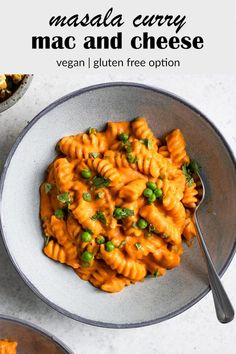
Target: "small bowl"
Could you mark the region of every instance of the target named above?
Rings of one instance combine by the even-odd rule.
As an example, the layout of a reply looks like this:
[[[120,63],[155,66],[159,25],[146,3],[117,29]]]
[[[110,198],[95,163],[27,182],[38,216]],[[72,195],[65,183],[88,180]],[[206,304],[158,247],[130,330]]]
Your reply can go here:
[[[23,79],[16,91],[7,99],[1,102],[0,105],[0,113],[8,109],[16,103],[25,93],[30,85],[34,75],[26,74]]]
[[[85,131],[91,126],[103,130],[107,121],[130,120],[141,115],[146,117],[155,134],[161,136],[178,127],[182,130],[187,142],[187,149],[191,157],[197,160],[202,167],[202,173],[206,186],[206,199],[199,211],[199,221],[215,266],[220,275],[226,270],[235,251],[236,209],[236,177],[234,157],[223,137],[204,114],[182,99],[162,90],[134,83],[110,83],[90,87],[74,92],[53,103],[36,116],[24,130],[15,143],[6,161],[0,184],[0,215],[3,240],[9,255],[18,272],[31,289],[43,300],[57,310],[76,320],[93,325],[114,328],[128,328],[149,325],[168,319],[184,311],[200,300],[209,290],[206,267],[196,240],[191,248],[185,247],[180,266],[168,272],[164,277],[147,279],[143,282],[125,288],[122,292],[113,294],[104,293],[78,277],[72,269],[50,260],[42,253],[43,240],[39,216],[39,186],[43,179],[47,166],[55,157],[55,144],[61,137]]]
[[[73,354],[73,352],[64,344],[53,335],[30,323],[10,316],[0,315],[0,339],[8,339],[12,341],[16,341],[18,343],[17,348],[17,354],[69,354]]]

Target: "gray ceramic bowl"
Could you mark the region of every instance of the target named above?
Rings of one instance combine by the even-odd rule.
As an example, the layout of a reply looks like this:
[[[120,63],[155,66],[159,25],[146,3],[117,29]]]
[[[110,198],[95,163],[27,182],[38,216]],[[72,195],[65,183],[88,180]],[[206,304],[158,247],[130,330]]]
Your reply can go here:
[[[32,120],[15,143],[5,164],[0,186],[1,200],[1,220],[3,239],[10,258],[23,279],[38,296],[54,308],[66,315],[80,321],[93,325],[118,328],[145,326],[168,319],[184,311],[201,299],[209,291],[206,268],[196,241],[191,249],[186,247],[180,267],[168,272],[166,276],[156,279],[147,279],[142,283],[127,287],[120,293],[110,294],[99,291],[86,282],[80,280],[70,268],[52,261],[42,254],[43,241],[38,214],[39,206],[39,197],[38,188],[43,178],[46,167],[55,155],[55,144],[62,136],[84,131],[91,125],[102,130],[109,119],[114,121],[132,119],[140,115],[146,116],[151,127],[158,136],[166,133],[176,127],[181,128],[187,141],[189,154],[200,163],[206,184],[206,200],[199,214],[199,220],[217,270],[222,275],[232,259],[235,250],[236,216],[236,183],[235,162],[229,148],[221,135],[202,113],[178,97],[158,89],[131,83],[113,83],[90,87],[72,93],[53,103]]]
[[[16,103],[25,93],[30,85],[33,78],[33,75],[26,74],[21,83],[17,89],[9,98],[2,102],[0,102],[0,113],[8,109]]]
[[[37,327],[25,321],[14,318],[8,316],[0,315],[0,339],[5,339],[6,338],[13,341],[17,341],[17,354],[68,354],[73,354],[61,341],[59,341],[56,337]]]

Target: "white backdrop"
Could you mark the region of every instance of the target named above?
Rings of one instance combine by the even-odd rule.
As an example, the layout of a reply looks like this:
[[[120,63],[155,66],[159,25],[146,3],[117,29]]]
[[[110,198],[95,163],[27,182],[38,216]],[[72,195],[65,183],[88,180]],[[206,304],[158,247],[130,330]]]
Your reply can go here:
[[[167,68],[157,69],[162,72],[201,73],[223,73],[235,70],[236,22],[235,0],[220,1],[210,0],[191,1],[187,0],[153,0],[143,1],[111,0],[96,1],[92,0],[80,1],[75,0],[65,1],[52,0],[48,1],[15,0],[9,1],[1,0],[0,68],[2,72],[30,72],[37,73],[66,72],[73,70],[56,66],[56,60],[77,60],[89,57],[93,59],[108,58],[125,60],[129,57],[138,59],[155,60],[165,58],[181,60],[181,66],[175,69]],[[147,32],[155,37],[162,36],[170,37],[176,35],[174,28],[165,26],[142,27],[134,28],[131,21],[139,14],[148,15],[186,15],[186,23],[177,34],[178,37],[189,36],[193,37],[201,35],[204,39],[204,49],[160,49],[140,50],[132,49],[130,45],[130,39],[134,36]],[[67,27],[50,27],[48,23],[52,16],[64,15],[69,17],[77,13],[81,19],[88,12],[92,17],[100,13],[104,15],[110,7],[114,7],[113,14],[122,13],[125,24],[121,27]],[[32,50],[31,36],[75,36],[77,44],[76,49],[46,49]],[[90,35],[96,36],[115,35],[119,31],[123,31],[123,50],[113,50],[105,49],[87,50],[83,48],[84,37]],[[116,73],[124,72],[127,76],[130,71],[137,73],[140,69],[122,68],[112,68],[109,72]],[[74,72],[80,74],[88,74],[89,69],[84,68],[80,69],[74,68]],[[147,73],[151,70],[154,74],[155,69],[143,68],[142,71]],[[103,68],[99,72],[106,73],[107,69]],[[95,73],[96,69],[91,70]]]

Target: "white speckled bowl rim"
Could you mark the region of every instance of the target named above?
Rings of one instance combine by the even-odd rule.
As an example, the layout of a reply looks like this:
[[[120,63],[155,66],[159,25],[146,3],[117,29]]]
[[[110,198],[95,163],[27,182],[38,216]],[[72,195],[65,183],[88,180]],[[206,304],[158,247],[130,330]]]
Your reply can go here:
[[[14,323],[19,324],[27,328],[29,328],[37,332],[38,332],[49,339],[50,341],[55,342],[58,346],[69,354],[74,354],[64,343],[55,336],[40,327],[25,320],[17,318],[12,316],[0,314],[0,320],[6,320]]]
[[[63,103],[69,99],[84,93],[105,88],[120,86],[126,86],[136,88],[140,88],[162,94],[180,102],[199,115],[204,119],[220,138],[229,155],[234,166],[235,172],[236,174],[236,161],[232,151],[225,139],[212,122],[200,111],[187,101],[176,95],[165,90],[133,82],[113,82],[109,83],[102,83],[77,90],[62,97],[49,105],[30,121],[30,123],[25,127],[13,146],[5,162],[0,182],[0,229],[4,245],[13,265],[23,280],[36,295],[47,304],[64,315],[83,323],[95,326],[109,328],[135,328],[155,324],[167,320],[180,314],[190,308],[204,297],[210,290],[209,286],[194,299],[177,310],[157,319],[137,323],[119,324],[96,321],[84,318],[70,312],[64,309],[50,301],[42,294],[39,291],[23,273],[11,255],[4,235],[2,223],[2,195],[6,173],[11,160],[19,144],[25,135],[38,120],[54,108]],[[236,242],[234,245],[226,261],[219,271],[219,275],[222,276],[231,262],[236,251]]]

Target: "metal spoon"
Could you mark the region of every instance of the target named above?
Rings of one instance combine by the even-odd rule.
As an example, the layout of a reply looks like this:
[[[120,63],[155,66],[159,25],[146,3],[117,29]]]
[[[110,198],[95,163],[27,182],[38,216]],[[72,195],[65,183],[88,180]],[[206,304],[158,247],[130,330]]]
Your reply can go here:
[[[218,320],[222,323],[226,323],[232,321],[234,317],[234,310],[232,305],[226,293],[219,277],[216,271],[209,253],[202,233],[197,219],[197,212],[205,197],[205,187],[201,176],[197,173],[201,183],[202,187],[202,197],[197,206],[194,213],[195,222],[198,232],[197,238],[201,248],[203,255],[205,259],[208,270],[208,277],[210,286],[212,290],[215,307],[216,313]]]

